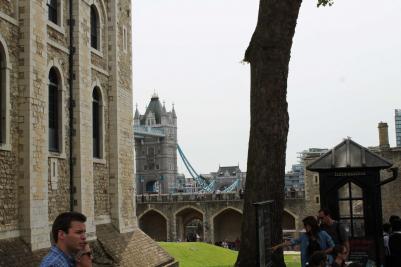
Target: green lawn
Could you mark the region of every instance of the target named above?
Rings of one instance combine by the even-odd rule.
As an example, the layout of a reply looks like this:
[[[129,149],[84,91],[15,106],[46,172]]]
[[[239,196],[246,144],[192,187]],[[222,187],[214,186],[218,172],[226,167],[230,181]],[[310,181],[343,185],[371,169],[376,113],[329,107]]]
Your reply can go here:
[[[237,252],[227,249],[209,244],[200,242],[182,242],[178,243],[172,242],[158,242],[162,247],[180,263],[180,267],[232,267],[234,264],[237,257]],[[285,255],[285,260],[287,264],[287,267],[300,267],[300,262],[299,255]]]
[[[301,265],[300,260],[300,256],[299,254],[291,255],[292,254],[288,255],[289,254],[285,255],[284,256],[286,264],[287,267],[300,267]]]

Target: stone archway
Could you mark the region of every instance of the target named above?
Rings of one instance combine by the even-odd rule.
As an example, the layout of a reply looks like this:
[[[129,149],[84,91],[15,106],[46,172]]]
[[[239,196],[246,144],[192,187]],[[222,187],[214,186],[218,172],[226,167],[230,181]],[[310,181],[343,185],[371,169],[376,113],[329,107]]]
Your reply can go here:
[[[168,240],[167,233],[167,219],[159,212],[155,210],[150,210],[146,212],[139,218],[139,225],[140,229],[153,239],[156,241],[166,241]]]
[[[224,241],[234,246],[237,240],[238,243],[241,233],[242,213],[236,209],[230,208],[226,208],[218,213],[212,218],[213,228],[213,239],[214,243],[220,243]]]
[[[204,233],[203,224],[204,216],[202,212],[192,207],[187,207],[182,209],[175,214],[177,239],[183,241],[204,241]]]

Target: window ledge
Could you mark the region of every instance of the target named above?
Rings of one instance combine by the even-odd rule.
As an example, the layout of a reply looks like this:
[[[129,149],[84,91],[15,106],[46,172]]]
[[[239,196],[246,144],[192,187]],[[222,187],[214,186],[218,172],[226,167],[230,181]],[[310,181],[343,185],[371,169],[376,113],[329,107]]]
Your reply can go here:
[[[106,165],[106,159],[98,158],[93,158],[93,163]]]
[[[0,144],[0,151],[11,151],[11,145],[9,144]]]
[[[65,35],[65,28],[54,23],[50,21],[47,21],[47,25],[50,27],[63,35]]]
[[[64,152],[62,153],[49,151],[49,153],[48,157],[51,158],[55,158],[66,159],[66,154]]]
[[[102,58],[103,58],[103,53],[100,51],[92,47],[90,47],[90,51],[96,55]]]

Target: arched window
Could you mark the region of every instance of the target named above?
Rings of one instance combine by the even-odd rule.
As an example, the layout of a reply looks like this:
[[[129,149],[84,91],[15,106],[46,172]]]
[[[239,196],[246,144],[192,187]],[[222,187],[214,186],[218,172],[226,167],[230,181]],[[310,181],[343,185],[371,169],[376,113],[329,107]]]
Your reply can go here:
[[[60,130],[61,130],[59,117],[60,113],[60,98],[59,87],[60,85],[59,76],[56,69],[54,67],[49,70],[48,96],[49,100],[48,105],[49,103],[48,116],[48,122],[49,132],[48,130],[49,138],[49,150],[55,152],[60,152],[60,144],[59,140],[60,138]]]
[[[48,20],[56,24],[58,24],[58,1],[56,0],[47,0],[48,14]]]
[[[99,16],[96,8],[95,5],[91,5],[90,10],[90,16],[91,30],[90,28],[91,36],[91,47],[95,49],[99,50],[100,46],[99,43],[100,39],[99,28],[100,30],[99,20]]]
[[[352,182],[348,182],[338,189],[339,213],[339,221],[343,223],[349,230],[351,237],[361,237],[365,236],[364,206],[363,199],[363,192],[361,187]]]
[[[96,158],[102,158],[102,98],[100,90],[98,87],[95,87],[93,91],[92,98],[92,107],[93,139],[93,157]]]
[[[10,67],[8,59],[8,52],[6,44],[4,40],[0,34],[0,148],[6,150],[10,149],[9,144],[10,146],[10,134],[9,136],[10,126],[10,86],[9,82],[10,74],[9,76]]]

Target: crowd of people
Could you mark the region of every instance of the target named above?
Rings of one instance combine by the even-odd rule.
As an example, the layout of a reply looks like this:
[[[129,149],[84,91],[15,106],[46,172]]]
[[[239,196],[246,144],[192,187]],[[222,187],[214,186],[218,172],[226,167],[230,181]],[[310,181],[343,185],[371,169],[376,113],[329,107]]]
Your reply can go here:
[[[332,219],[330,211],[326,209],[321,209],[318,214],[318,217],[312,216],[306,217],[303,221],[305,232],[299,236],[299,238],[288,240],[271,248],[275,250],[282,247],[289,247],[299,245],[301,253],[301,263],[302,267],[309,266],[316,266],[311,264],[313,262],[318,262],[324,258],[330,266],[344,266],[345,260],[347,258],[349,249],[349,237],[348,232],[344,225]],[[340,262],[343,257],[344,261]]]
[[[318,217],[312,216],[306,217],[303,221],[305,232],[301,234],[298,238],[288,240],[272,247],[273,251],[283,247],[288,247],[299,245],[301,253],[301,266],[320,267],[359,267],[358,263],[352,263],[346,264],[350,252],[349,235],[345,225],[332,219],[330,211],[326,209],[321,209],[318,214]],[[40,267],[92,267],[92,252],[86,240],[86,217],[82,214],[78,212],[66,212],[57,216],[52,226],[52,236],[54,243],[49,252],[42,261]],[[385,267],[401,267],[401,220],[399,216],[391,216],[389,222],[383,225],[383,236],[385,252]],[[236,249],[239,249],[239,238],[234,243]],[[228,242],[224,241],[221,245],[228,248]]]
[[[347,262],[350,250],[349,238],[349,234],[346,228],[343,224],[332,219],[330,211],[326,209],[321,209],[318,214],[318,217],[310,216],[306,217],[303,221],[305,233],[301,234],[299,238],[288,240],[282,243],[272,247],[273,251],[283,247],[291,247],[296,245],[300,245],[301,257],[301,266],[332,267],[354,267],[361,266],[359,263]],[[385,251],[385,259],[384,266],[389,267],[401,267],[401,221],[400,217],[395,215],[390,217],[389,223],[383,225],[384,234],[383,238]]]

